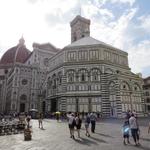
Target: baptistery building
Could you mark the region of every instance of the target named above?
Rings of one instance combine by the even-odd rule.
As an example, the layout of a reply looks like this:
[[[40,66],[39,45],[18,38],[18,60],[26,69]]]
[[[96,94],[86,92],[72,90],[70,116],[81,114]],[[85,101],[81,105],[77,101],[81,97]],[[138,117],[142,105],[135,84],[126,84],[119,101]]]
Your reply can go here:
[[[144,109],[142,94],[142,86],[143,82],[141,77],[131,72],[128,63],[128,56],[127,52],[121,50],[98,40],[90,36],[90,20],[82,17],[78,16],[70,23],[71,29],[71,44],[67,45],[60,51],[49,59],[48,71],[47,76],[46,100],[47,104],[47,111],[56,112],[54,111],[73,112],[99,112],[105,117],[121,117],[128,110],[135,110],[139,115],[143,115]]]

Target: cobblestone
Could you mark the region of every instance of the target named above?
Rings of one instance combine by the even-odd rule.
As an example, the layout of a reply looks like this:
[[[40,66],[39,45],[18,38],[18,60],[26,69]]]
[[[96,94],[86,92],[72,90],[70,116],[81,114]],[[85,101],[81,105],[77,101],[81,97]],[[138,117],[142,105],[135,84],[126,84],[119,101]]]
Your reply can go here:
[[[32,136],[32,140],[30,141],[24,141],[24,135],[22,134],[0,136],[0,150],[141,150],[150,150],[150,135],[148,135],[147,131],[147,127],[142,125],[140,128],[141,130],[140,138],[141,137],[140,143],[141,141],[141,146],[136,148],[133,144],[133,141],[131,137],[131,145],[124,146],[123,144],[123,140],[122,136],[121,129],[122,124],[115,122],[112,123],[108,121],[104,122],[102,121],[98,123],[97,124],[96,129],[96,133],[92,134],[91,133],[91,137],[86,137],[85,134],[84,125],[82,125],[81,136],[81,138],[77,138],[77,133],[75,133],[76,138],[75,140],[71,139],[69,133],[68,126],[66,122],[60,122],[58,123],[54,120],[50,120],[46,119],[43,121],[44,125],[44,130],[39,129],[38,126],[38,121],[36,120],[32,120],[33,131]]]

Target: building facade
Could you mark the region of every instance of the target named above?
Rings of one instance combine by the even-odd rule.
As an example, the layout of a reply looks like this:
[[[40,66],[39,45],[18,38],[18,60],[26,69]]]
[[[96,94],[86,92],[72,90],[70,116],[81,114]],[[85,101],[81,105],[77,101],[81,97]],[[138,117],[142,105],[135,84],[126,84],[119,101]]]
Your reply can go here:
[[[37,109],[40,111],[54,112],[58,111],[69,112],[90,112],[92,111],[101,113],[105,117],[122,117],[127,110],[136,110],[137,113],[142,116],[144,112],[144,102],[142,96],[142,87],[143,81],[141,77],[131,72],[128,63],[128,54],[123,51],[105,43],[95,39],[90,36],[90,20],[77,15],[70,24],[71,28],[71,44],[66,46],[61,50],[49,43],[43,44],[33,43],[33,51],[31,52],[26,48],[24,39],[21,38],[18,45],[9,49],[2,57],[0,63],[0,112],[4,112],[8,113],[13,112],[27,112],[31,109]]]
[[[45,81],[47,71],[48,63],[48,59],[54,55],[58,52],[58,51],[59,50],[49,43],[42,44],[34,43],[33,44],[33,51],[31,52],[26,48],[24,39],[22,38],[21,38],[18,45],[7,50],[3,56],[2,56],[0,64],[0,75],[1,79],[0,86],[0,103],[1,105],[0,112],[4,113],[21,112],[27,112],[31,109],[37,109],[40,111],[45,111],[45,105],[44,96],[42,92],[42,87]]]
[[[144,109],[144,102],[142,96],[142,86],[143,80],[137,75],[132,73],[128,65],[128,54],[121,50],[113,47],[109,45],[90,37],[90,20],[84,18],[78,15],[70,24],[71,28],[71,39],[72,43],[64,48],[59,52],[55,55],[49,59],[49,67],[47,77],[47,91],[46,95],[47,103],[47,111],[51,111],[54,112],[58,110],[68,112],[89,112],[93,111],[96,112],[100,112],[103,116],[120,117],[128,110],[136,110],[137,113],[142,116]]]
[[[150,77],[148,77],[143,80],[144,82],[143,89],[143,93],[145,105],[145,112],[149,114],[150,114]]]

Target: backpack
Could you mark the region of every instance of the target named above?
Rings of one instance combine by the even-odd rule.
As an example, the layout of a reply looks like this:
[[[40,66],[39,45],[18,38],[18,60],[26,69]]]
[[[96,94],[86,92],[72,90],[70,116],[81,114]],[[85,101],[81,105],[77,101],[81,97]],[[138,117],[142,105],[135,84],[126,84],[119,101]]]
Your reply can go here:
[[[79,117],[79,124],[82,124],[82,121]]]
[[[90,118],[91,117],[87,116],[86,121],[89,125],[90,122]]]
[[[72,126],[76,126],[76,122],[75,119],[73,119]]]

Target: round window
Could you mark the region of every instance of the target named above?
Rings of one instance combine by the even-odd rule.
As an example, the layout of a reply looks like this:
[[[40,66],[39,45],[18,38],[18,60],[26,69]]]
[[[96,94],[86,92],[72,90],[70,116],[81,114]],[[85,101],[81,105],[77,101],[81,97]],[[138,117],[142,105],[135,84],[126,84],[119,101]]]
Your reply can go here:
[[[25,79],[23,79],[22,82],[23,85],[26,85],[28,81]]]

